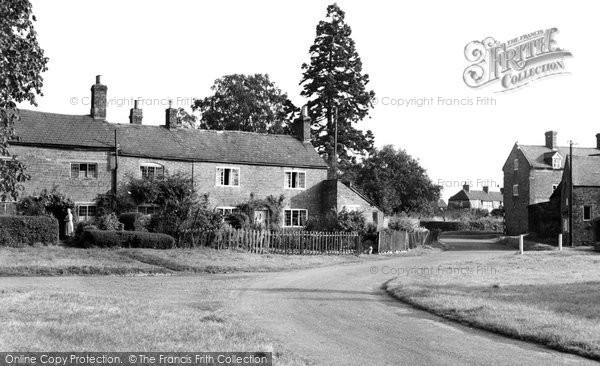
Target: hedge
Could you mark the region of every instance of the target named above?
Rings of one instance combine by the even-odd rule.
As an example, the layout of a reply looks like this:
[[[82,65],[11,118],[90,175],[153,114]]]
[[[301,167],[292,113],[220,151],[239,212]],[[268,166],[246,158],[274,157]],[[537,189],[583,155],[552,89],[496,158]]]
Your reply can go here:
[[[0,216],[0,246],[18,247],[28,245],[32,245],[36,243],[51,244],[57,244],[59,235],[59,227],[58,220],[49,216]]]
[[[420,226],[424,227],[434,233],[437,233],[451,231],[479,231],[502,232],[504,231],[504,225],[501,221],[485,219],[479,219],[481,220],[461,221],[421,221]]]
[[[128,212],[121,214],[119,217],[119,221],[124,224],[124,229],[128,231],[134,231],[135,229],[135,222],[141,215],[142,217],[142,213],[138,212]]]
[[[170,249],[175,247],[175,238],[165,234],[144,232],[132,231],[112,231],[90,230],[84,231],[80,240],[81,245],[85,247],[114,247],[137,248],[166,249]]]

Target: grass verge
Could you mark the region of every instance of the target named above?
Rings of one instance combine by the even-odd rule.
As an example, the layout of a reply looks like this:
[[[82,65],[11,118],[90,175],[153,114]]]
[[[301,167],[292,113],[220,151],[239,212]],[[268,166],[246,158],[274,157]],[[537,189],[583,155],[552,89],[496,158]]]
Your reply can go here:
[[[20,352],[31,351],[79,351],[116,352],[133,350],[163,352],[188,351],[240,352],[244,351],[273,352],[275,364],[286,365],[304,365],[308,363],[270,340],[266,333],[253,328],[246,320],[236,315],[229,305],[238,301],[238,293],[245,280],[242,276],[176,276],[170,277],[64,277],[34,279],[22,278],[4,279],[0,286],[0,351]]]
[[[91,248],[87,249],[59,246],[34,246],[36,247],[13,248],[0,247],[0,276],[49,276],[72,275],[123,275],[197,273],[269,272],[360,262],[380,258],[376,256],[332,255],[295,255],[257,254],[224,250],[219,251],[208,248],[159,250],[151,249],[119,249]]]
[[[460,262],[444,263],[440,270],[435,268],[429,273],[422,272],[418,275],[398,277],[387,284],[385,289],[393,296],[417,307],[447,318],[523,340],[534,341],[558,350],[565,351],[600,360],[600,260],[600,255],[587,248],[579,248],[560,252],[530,252],[523,256],[510,254],[479,262]]]

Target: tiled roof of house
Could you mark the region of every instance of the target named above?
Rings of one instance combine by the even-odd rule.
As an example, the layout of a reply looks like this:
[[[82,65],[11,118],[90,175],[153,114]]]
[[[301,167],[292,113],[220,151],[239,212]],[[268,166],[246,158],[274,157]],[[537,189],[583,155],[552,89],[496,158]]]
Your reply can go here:
[[[450,201],[478,200],[487,202],[491,202],[496,201],[503,202],[503,195],[499,192],[495,192],[491,191],[487,192],[482,191],[472,190],[467,191],[463,189],[453,196],[449,198],[449,202]]]
[[[21,120],[15,124],[16,135],[20,137],[17,144],[85,148],[114,148],[114,131],[117,131],[120,151],[122,155],[164,159],[204,161],[227,163],[240,163],[283,166],[327,168],[326,164],[310,143],[304,143],[294,136],[266,134],[234,131],[215,131],[192,129],[169,129],[163,126],[124,124],[116,124],[93,120],[90,116],[75,116],[24,110],[20,110]]]
[[[600,186],[600,156],[588,156],[584,157],[580,156],[574,156],[573,161],[574,168],[573,171],[573,185],[578,186]]]
[[[557,150],[553,150],[545,146],[529,145],[518,145],[518,146],[525,156],[533,168],[552,168],[552,162],[547,159],[552,151],[558,151],[562,158],[563,158],[561,163],[563,169],[567,157],[569,153],[569,147],[558,147]],[[573,147],[573,156],[587,156],[600,153],[600,150],[595,148],[577,147]]]

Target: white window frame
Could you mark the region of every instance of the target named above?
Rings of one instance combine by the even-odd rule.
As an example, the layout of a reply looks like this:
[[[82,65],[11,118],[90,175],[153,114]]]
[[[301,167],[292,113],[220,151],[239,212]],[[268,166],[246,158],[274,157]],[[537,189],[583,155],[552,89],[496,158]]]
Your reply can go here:
[[[217,166],[216,169],[215,178],[215,182],[216,186],[223,187],[240,187],[241,179],[241,173],[239,167],[224,166]],[[224,184],[225,174],[225,170],[237,171],[237,184],[228,184]],[[232,175],[230,171],[230,183],[232,182]]]
[[[513,197],[518,197],[519,195],[519,186],[518,184],[514,184],[513,187],[512,191],[513,195]]]
[[[226,216],[231,214],[238,208],[231,206],[220,206],[215,208],[215,211],[219,213],[223,216]]]
[[[288,228],[293,227],[304,227],[306,223],[306,220],[308,220],[308,210],[306,209],[284,209],[283,218],[283,226]],[[301,219],[300,212],[304,212],[305,217],[304,218],[304,224],[302,224]],[[287,225],[287,215],[288,211],[290,214],[290,221],[291,225]],[[294,222],[294,212],[298,212],[298,217],[297,222]]]
[[[140,165],[140,175],[142,178],[149,179],[153,179],[163,177],[165,173],[165,169],[163,165],[156,163],[143,163],[141,164]],[[152,176],[153,177],[150,177],[149,170],[151,167],[153,171]],[[144,176],[144,169],[148,170],[147,171],[146,176]]]
[[[284,188],[287,189],[294,189],[301,190],[306,189],[306,171],[290,170],[285,170],[284,179]],[[295,187],[291,186],[294,180],[292,175],[297,174],[296,182],[297,186]],[[300,178],[301,173],[304,177],[304,180],[300,179]],[[301,182],[305,183],[301,186],[300,187],[300,182]],[[288,177],[289,174],[289,179]]]
[[[361,206],[360,205],[356,205],[353,204],[349,205],[344,205],[342,206],[342,210],[344,210],[344,208],[347,212],[362,211],[360,210]]]
[[[514,171],[518,171],[519,163],[519,159],[517,158],[515,158],[513,162],[513,169]]]
[[[591,221],[592,213],[592,205],[585,205],[582,207],[583,213],[583,221]],[[589,216],[587,219],[586,216],[586,208],[589,208]]]
[[[561,169],[562,167],[562,158],[560,157],[553,157],[552,160],[552,165],[553,169]]]
[[[92,202],[77,202],[75,204],[77,212],[77,220],[78,222],[82,222],[90,220],[95,218],[97,207],[96,203]],[[86,215],[80,215],[81,210],[82,206],[86,208]],[[94,207],[94,215],[89,215],[89,207]]]
[[[70,168],[69,175],[71,179],[98,179],[98,168],[99,164],[96,162],[75,161],[70,163]],[[81,165],[86,165],[87,167],[85,171],[85,176],[80,175],[82,174]],[[73,170],[74,166],[78,166],[77,167],[78,176],[73,176]],[[91,172],[89,168],[91,166],[95,166],[95,169]],[[90,172],[92,174],[90,177]]]

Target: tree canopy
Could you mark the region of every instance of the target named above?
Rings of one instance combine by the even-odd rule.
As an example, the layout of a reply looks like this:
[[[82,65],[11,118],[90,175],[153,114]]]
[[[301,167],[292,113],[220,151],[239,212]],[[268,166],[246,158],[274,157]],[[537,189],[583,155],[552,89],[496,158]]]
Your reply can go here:
[[[402,149],[397,150],[391,145],[386,145],[380,150],[374,149],[370,155],[354,168],[350,174],[357,185],[366,195],[376,203],[388,214],[404,212],[409,213],[417,211],[430,210],[430,205],[439,199],[441,187],[433,184],[426,172],[419,162]]]
[[[326,19],[318,23],[316,30],[316,38],[309,50],[311,63],[302,65],[303,75],[301,82],[303,89],[301,95],[309,99],[309,114],[313,121],[312,129],[315,136],[313,143],[319,153],[331,163],[334,149],[335,121],[337,114],[338,144],[337,148],[341,170],[356,161],[356,155],[363,155],[373,148],[374,137],[371,131],[362,132],[353,125],[368,116],[375,93],[366,89],[370,77],[362,72],[362,62],[356,50],[355,44],[351,37],[351,28],[345,22],[345,14],[336,3],[327,7]]]
[[[14,123],[19,120],[17,104],[26,101],[37,106],[35,97],[42,94],[43,79],[41,73],[47,70],[46,65],[48,61],[39,45],[34,27],[35,17],[32,12],[31,3],[27,0],[3,0],[0,4],[0,81],[0,144],[0,199],[5,201],[8,197],[17,200],[19,191],[23,189],[22,183],[31,177],[25,173],[25,165],[9,152],[10,141],[15,138]]]
[[[297,116],[299,111],[288,98],[287,94],[281,91],[269,78],[268,74],[256,74],[252,75],[235,74],[224,76],[216,80],[211,88],[215,94],[204,98],[195,100],[191,110],[200,112],[201,116],[198,126],[200,128],[218,130],[234,130],[265,133],[290,133],[292,123]]]

